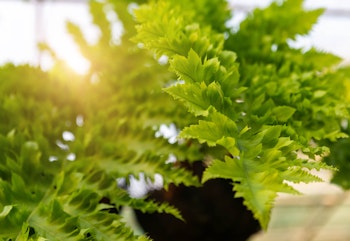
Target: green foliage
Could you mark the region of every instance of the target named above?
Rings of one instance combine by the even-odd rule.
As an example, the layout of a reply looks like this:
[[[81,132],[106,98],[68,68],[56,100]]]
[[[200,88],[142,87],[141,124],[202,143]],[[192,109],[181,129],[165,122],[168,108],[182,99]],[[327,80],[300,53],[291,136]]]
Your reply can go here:
[[[128,204],[133,205],[131,198],[122,190],[117,185],[114,176],[108,174],[95,163],[86,155],[78,156],[76,161],[72,162],[67,159],[67,149],[57,147],[56,142],[61,139],[62,132],[66,130],[74,131],[80,128],[74,123],[77,115],[83,111],[80,107],[80,96],[75,96],[78,92],[73,84],[68,85],[59,79],[53,78],[39,70],[27,66],[17,67],[8,65],[1,68],[1,112],[6,118],[2,118],[1,129],[1,161],[0,167],[1,179],[0,183],[1,217],[0,223],[1,229],[0,238],[4,240],[16,239],[21,240],[80,240],[139,240],[121,220],[120,215],[108,214],[108,209],[114,206],[100,203],[102,197],[109,197],[115,205]],[[162,205],[152,209],[173,213],[173,209]],[[57,161],[49,162],[51,155],[55,155]],[[117,194],[123,191],[124,195]]]
[[[338,57],[312,49],[307,51],[291,48],[289,42],[299,35],[307,34],[322,10],[304,11],[301,1],[289,0],[282,3],[274,3],[266,9],[257,9],[243,21],[236,33],[225,27],[232,14],[223,0],[188,1],[182,0],[153,1],[138,6],[134,16],[129,10],[129,1],[90,1],[90,10],[94,24],[100,29],[101,35],[95,44],[88,43],[79,27],[70,22],[66,26],[83,54],[91,63],[90,72],[85,76],[74,75],[58,58],[53,69],[46,73],[35,67],[6,65],[0,69],[0,240],[150,240],[146,237],[134,235],[132,229],[125,225],[119,212],[124,205],[146,212],[166,212],[183,219],[177,209],[165,203],[160,204],[149,200],[132,198],[123,188],[117,185],[116,179],[144,174],[151,181],[157,173],[163,176],[165,189],[170,183],[198,186],[209,179],[223,178],[232,180],[236,197],[243,197],[246,205],[260,222],[263,228],[267,227],[274,201],[279,192],[298,193],[288,183],[321,181],[318,177],[310,174],[309,170],[333,167],[310,159],[327,154],[330,142],[346,136],[340,128],[340,121],[348,117],[344,78],[348,73],[337,68]],[[176,156],[176,162],[204,160],[208,165],[200,181],[181,166],[166,162],[170,155]],[[174,143],[155,136],[161,125],[174,124],[181,132]],[[123,34],[116,42],[109,14],[116,14],[123,25]],[[167,64],[158,61],[163,55],[168,58]],[[70,140],[64,137],[63,133],[73,134],[74,138]],[[309,158],[301,158],[299,154],[304,154]],[[135,16],[138,23],[135,29]]]
[[[138,176],[142,171],[151,181],[157,173],[163,175],[165,187],[170,183],[190,185],[200,185],[198,179],[189,172],[166,162],[170,154],[175,155],[178,160],[198,160],[204,155],[199,152],[200,144],[183,142],[171,144],[165,138],[154,138],[161,124],[175,123],[180,127],[192,122],[185,109],[177,106],[168,95],[161,90],[167,83],[171,77],[152,55],[137,48],[135,44],[123,38],[121,43],[112,43],[111,24],[106,17],[106,10],[114,12],[113,6],[123,13],[124,28],[132,31],[133,26],[132,17],[127,11],[128,2],[100,2],[92,1],[91,12],[95,24],[101,31],[101,36],[96,44],[91,45],[87,43],[78,27],[71,23],[67,26],[83,53],[91,63],[90,73],[85,76],[74,75],[59,59],[51,72],[46,73],[35,67],[6,65],[0,68],[0,113],[1,117],[0,130],[0,240],[148,240],[148,238],[134,235],[132,230],[125,225],[119,210],[126,205],[145,212],[166,212],[182,219],[178,210],[166,203],[160,204],[143,199],[134,199],[121,187],[117,185],[116,179],[123,178],[128,179],[130,175]],[[64,133],[72,134],[75,140],[65,139]],[[180,118],[173,120],[174,114]]]
[[[327,141],[324,143],[330,147],[330,155],[325,157],[325,162],[330,165],[335,166],[339,170],[333,175],[332,182],[338,185],[347,190],[350,189],[350,184],[348,176],[350,169],[350,161],[349,163],[350,156],[350,152],[349,148],[350,140],[349,138],[344,138],[336,142],[331,142]],[[349,79],[350,69],[349,67],[345,67],[339,70],[338,73],[345,81],[345,88],[347,92],[346,101],[350,100],[349,96],[350,90],[349,92],[350,83]],[[348,136],[350,133],[349,119],[342,119],[342,129]]]
[[[273,4],[265,9],[257,9],[242,22],[237,32],[224,32],[212,24],[195,17],[192,6],[178,5],[176,1],[156,1],[137,9],[136,16],[139,23],[136,40],[159,55],[168,55],[171,71],[177,74],[180,81],[165,90],[175,98],[182,101],[189,111],[197,117],[198,123],[185,127],[180,134],[181,137],[195,139],[210,146],[221,146],[227,149],[215,158],[204,173],[203,182],[212,178],[223,178],[232,179],[236,197],[243,197],[246,205],[252,211],[263,227],[267,227],[273,202],[278,192],[298,193],[285,182],[306,182],[319,181],[318,177],[311,175],[308,170],[324,168],[331,168],[321,163],[299,158],[298,151],[312,158],[327,153],[327,148],[319,144],[322,139],[335,140],[346,135],[342,133],[339,125],[341,118],[348,118],[347,104],[343,102],[345,95],[344,88],[338,88],[344,84],[334,67],[340,61],[337,57],[317,51],[313,49],[304,53],[302,50],[291,48],[289,42],[299,35],[307,34],[321,13],[321,10],[305,11],[302,7],[302,1],[286,1]],[[196,11],[202,13],[201,6],[197,6]],[[225,16],[226,12],[222,10],[221,15]],[[319,58],[323,64],[319,64]]]

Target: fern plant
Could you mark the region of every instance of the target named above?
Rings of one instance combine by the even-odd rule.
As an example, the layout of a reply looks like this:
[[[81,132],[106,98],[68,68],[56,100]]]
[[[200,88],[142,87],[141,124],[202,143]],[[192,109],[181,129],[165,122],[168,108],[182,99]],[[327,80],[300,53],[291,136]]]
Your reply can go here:
[[[204,173],[202,182],[215,178],[224,178],[232,180],[236,197],[243,197],[246,205],[260,222],[263,228],[267,228],[273,202],[279,192],[298,193],[289,183],[321,181],[318,177],[309,173],[311,169],[332,168],[321,162],[309,161],[317,155],[324,155],[328,153],[328,148],[319,144],[325,139],[333,141],[346,136],[340,129],[340,120],[348,117],[347,103],[345,102],[344,81],[336,66],[339,62],[339,58],[313,49],[306,51],[292,48],[289,43],[299,35],[307,34],[323,10],[305,11],[302,7],[302,1],[292,1],[276,2],[265,9],[257,9],[242,22],[238,31],[234,32],[224,28],[225,21],[221,21],[221,29],[207,20],[214,16],[226,16],[226,21],[230,16],[224,7],[216,7],[209,11],[201,10],[210,8],[205,1],[194,1],[191,5],[184,1],[154,1],[136,11],[138,34],[134,41],[143,43],[145,47],[154,51],[158,56],[165,55],[169,57],[170,69],[178,75],[179,82],[165,89],[173,97],[183,102],[190,112],[199,119],[197,123],[186,127],[180,133],[181,138],[194,139],[209,146],[221,146],[226,149],[219,156],[215,156]],[[216,1],[215,6],[223,6],[222,1]],[[309,158],[302,158],[300,154],[304,154]],[[207,17],[203,12],[209,13]]]
[[[197,186],[211,179],[222,178],[232,180],[235,197],[244,197],[244,203],[252,212],[263,228],[267,228],[273,203],[279,192],[298,193],[289,183],[320,181],[319,177],[310,174],[309,169],[333,168],[323,162],[313,161],[314,157],[327,155],[329,142],[347,136],[341,131],[340,121],[348,118],[344,76],[348,76],[347,71],[337,68],[340,59],[335,56],[312,49],[307,51],[293,48],[288,43],[298,35],[308,33],[322,11],[318,10],[305,11],[300,0],[277,2],[264,9],[257,9],[242,22],[238,31],[230,30],[225,24],[232,16],[224,0],[186,1],[182,0],[152,1],[138,5],[125,0],[117,1],[90,1],[90,10],[94,23],[100,30],[100,39],[94,44],[88,43],[78,26],[69,22],[67,27],[84,55],[91,63],[90,73],[85,76],[74,75],[58,59],[54,68],[48,72],[29,66],[3,65],[0,71],[0,240],[151,240],[145,236],[138,236],[121,220],[120,207],[127,206],[145,212],[165,212],[182,219],[180,211],[166,203],[158,203],[145,199],[135,199],[115,181],[142,173],[151,181],[157,173],[162,175],[165,189],[169,184]],[[161,126],[173,124],[181,131],[175,143],[154,136]],[[177,163],[199,161],[207,165],[201,180]],[[115,13],[123,24],[123,34],[118,43],[113,41],[112,24],[108,16]],[[169,156],[176,156],[176,164],[168,162]],[[159,62],[160,57],[168,59],[166,63]]]
[[[161,174],[164,178],[164,184],[173,183],[183,183],[187,185],[199,185],[199,181],[187,171],[166,163],[169,155],[178,153],[178,159],[188,160],[201,158],[202,154],[198,151],[199,147],[194,144],[190,147],[185,143],[172,145],[165,139],[155,137],[155,133],[161,124],[176,123],[179,127],[190,121],[185,110],[177,107],[161,89],[170,76],[164,67],[158,65],[152,54],[140,50],[126,38],[121,45],[110,45],[111,27],[104,11],[105,7],[115,8],[125,15],[125,28],[132,30],[130,20],[132,16],[126,13],[128,3],[119,1],[118,3],[109,3],[91,2],[91,12],[95,25],[101,29],[101,37],[95,45],[88,45],[76,25],[69,23],[68,28],[78,43],[83,53],[91,62],[91,74],[83,77],[74,75],[59,61],[50,73],[43,72],[39,69],[28,66],[5,65],[0,69],[1,115],[0,210],[0,240],[146,240],[146,237],[135,236],[130,228],[125,225],[119,212],[121,206],[129,206],[142,211],[155,211],[171,213],[181,219],[180,213],[174,208],[166,204],[157,204],[151,201],[131,198],[125,190],[117,185],[117,178],[127,178],[133,174],[137,177],[141,171],[153,180],[155,174]],[[171,120],[172,115],[183,116],[183,120]]]

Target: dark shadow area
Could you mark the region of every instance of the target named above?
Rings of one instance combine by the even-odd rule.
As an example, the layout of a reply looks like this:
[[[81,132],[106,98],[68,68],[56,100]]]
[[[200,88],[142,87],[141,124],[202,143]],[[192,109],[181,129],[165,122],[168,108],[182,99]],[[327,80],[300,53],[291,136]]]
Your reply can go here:
[[[147,234],[155,241],[245,241],[253,234],[257,232],[261,229],[259,223],[253,217],[252,213],[246,209],[241,198],[233,198],[234,194],[229,180],[219,179],[208,180],[201,188],[193,187],[177,186],[171,185],[168,191],[162,190],[153,191],[149,197],[160,202],[163,201],[168,202],[178,208],[186,222],[181,221],[170,215],[157,213],[145,214],[139,211],[135,211],[139,222]],[[197,162],[191,167],[196,175],[201,176],[204,169],[201,162]]]

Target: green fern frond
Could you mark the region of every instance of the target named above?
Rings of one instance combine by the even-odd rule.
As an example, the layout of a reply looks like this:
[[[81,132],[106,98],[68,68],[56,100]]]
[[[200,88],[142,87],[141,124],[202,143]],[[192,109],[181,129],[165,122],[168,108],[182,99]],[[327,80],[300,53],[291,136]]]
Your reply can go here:
[[[187,109],[199,119],[198,123],[185,127],[179,135],[184,138],[195,139],[211,147],[222,145],[231,155],[221,156],[224,161],[214,160],[204,173],[202,182],[214,178],[227,178],[233,180],[237,197],[243,197],[247,206],[260,222],[263,228],[267,227],[273,202],[278,192],[297,193],[293,188],[287,185],[285,181],[305,182],[320,181],[318,177],[304,170],[311,168],[331,168],[323,164],[298,161],[296,151],[307,148],[314,154],[325,151],[321,148],[311,149],[310,144],[311,139],[336,138],[342,136],[339,127],[339,115],[332,112],[341,107],[339,99],[335,100],[337,107],[326,106],[325,102],[319,102],[318,98],[335,98],[322,90],[329,79],[324,75],[316,75],[316,64],[308,69],[293,63],[302,53],[289,48],[287,40],[292,39],[298,34],[306,34],[322,12],[321,10],[303,11],[302,2],[286,1],[280,4],[274,3],[264,10],[257,10],[241,24],[240,30],[230,35],[226,42],[223,35],[214,31],[209,24],[204,23],[191,15],[192,9],[172,1],[157,1],[141,7],[135,14],[140,23],[135,41],[139,41],[158,55],[168,55],[171,69],[181,81],[165,90],[173,97],[183,102]],[[305,115],[311,125],[319,121],[320,114],[329,116],[326,129],[307,130],[303,127]],[[239,69],[236,61],[236,54],[223,49],[225,43],[225,48],[237,51],[238,60],[242,63]],[[318,84],[306,82],[317,77]],[[299,25],[294,25],[294,16],[298,16]],[[289,53],[294,53],[295,59],[288,59]],[[259,70],[270,74],[257,74]],[[316,115],[309,115],[311,108]],[[278,50],[274,54],[274,43]],[[270,53],[275,57],[270,59]]]

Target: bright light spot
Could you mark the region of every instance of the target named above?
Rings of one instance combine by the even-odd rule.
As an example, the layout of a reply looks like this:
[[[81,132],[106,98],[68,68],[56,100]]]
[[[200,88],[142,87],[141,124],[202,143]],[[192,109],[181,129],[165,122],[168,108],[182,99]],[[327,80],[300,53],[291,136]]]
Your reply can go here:
[[[278,49],[278,45],[277,44],[273,44],[271,47],[271,50],[272,52],[276,52]]]
[[[55,156],[50,156],[49,159],[50,162],[58,161],[58,158]]]
[[[76,125],[80,127],[82,127],[84,124],[84,117],[82,115],[78,115],[76,118]]]
[[[82,75],[87,74],[90,68],[90,62],[81,56],[77,55],[76,56],[73,52],[72,54],[65,58],[64,60],[71,69],[78,74]]]
[[[349,121],[347,119],[343,119],[341,122],[341,124],[342,128],[347,129],[349,124]]]
[[[167,126],[168,125],[162,124],[159,129],[155,134],[156,137],[163,137],[169,140],[167,141],[172,144],[176,142],[177,140],[178,131],[175,125],[176,124],[171,124]]]
[[[172,154],[171,153],[166,161],[166,164],[175,163],[177,160],[176,156]]]
[[[110,23],[112,36],[110,40],[110,44],[113,45],[119,45],[120,43],[121,37],[123,30],[123,26],[121,22],[118,18],[117,14],[114,12],[113,7],[112,5],[107,5],[105,9],[106,16],[108,20]]]
[[[127,183],[125,178],[118,178],[116,179],[118,187],[125,188],[127,184]]]
[[[45,37],[44,39],[56,54],[58,58],[62,60],[75,72],[82,75],[87,74],[91,65],[88,60],[83,57],[79,49],[71,34],[68,33],[66,26],[66,22],[69,21],[77,25],[80,29],[85,40],[90,44],[96,43],[100,35],[100,31],[92,23],[92,18],[89,12],[88,3],[80,4],[58,3],[55,1],[49,1],[50,3],[45,4],[45,8],[43,10],[41,22]]]
[[[128,190],[131,197],[138,198],[144,197],[147,193],[148,192],[154,190],[158,190],[162,188],[164,183],[163,178],[160,174],[155,174],[153,180],[149,179],[151,178],[146,178],[144,173],[140,173],[138,177],[138,178],[131,176],[129,178],[129,182],[130,184]],[[122,180],[121,182],[123,184],[124,184]]]
[[[58,58],[64,61],[66,65],[76,73],[82,75],[87,74],[90,68],[90,62],[82,56],[77,46],[73,44],[63,44],[63,42],[60,46],[56,46],[55,51],[57,54]],[[50,59],[41,58],[42,62],[41,65],[43,66],[52,65],[52,61],[50,61]]]
[[[159,174],[155,174],[154,177],[154,182],[151,182],[150,185],[149,189],[153,190],[156,189],[161,189],[163,187],[164,183],[163,177]]]
[[[128,190],[131,197],[138,198],[140,198],[146,195],[148,190],[147,189],[147,185],[144,174],[142,173],[140,173],[138,179],[133,176],[130,176],[129,181],[130,185]]]
[[[64,131],[62,134],[63,140],[66,141],[74,141],[75,139],[75,137],[73,133],[68,131]]]
[[[77,156],[73,153],[71,153],[67,155],[66,159],[70,161],[75,161],[76,157]]]
[[[168,58],[169,60],[168,56],[164,55],[163,55],[158,59],[158,63],[162,65],[164,65],[168,63]]]
[[[128,12],[133,15],[134,14],[134,10],[138,8],[140,6],[136,3],[130,3],[128,6]]]
[[[63,141],[58,140],[57,139],[56,144],[60,149],[65,150],[69,150],[69,146],[63,143],[61,142]]]

